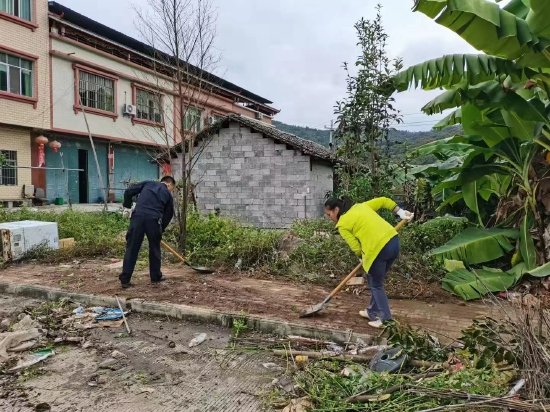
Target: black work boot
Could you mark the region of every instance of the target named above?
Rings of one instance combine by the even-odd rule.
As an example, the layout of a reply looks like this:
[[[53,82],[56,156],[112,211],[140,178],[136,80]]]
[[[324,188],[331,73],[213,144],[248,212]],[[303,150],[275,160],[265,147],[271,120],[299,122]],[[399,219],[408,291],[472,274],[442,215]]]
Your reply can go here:
[[[167,279],[162,274],[161,277],[159,279],[155,280],[151,280],[151,284],[153,285],[157,285],[161,283],[161,282],[165,282]]]
[[[127,283],[122,283],[121,286],[123,289],[127,289],[131,287],[135,287],[133,286],[135,285],[129,282]]]

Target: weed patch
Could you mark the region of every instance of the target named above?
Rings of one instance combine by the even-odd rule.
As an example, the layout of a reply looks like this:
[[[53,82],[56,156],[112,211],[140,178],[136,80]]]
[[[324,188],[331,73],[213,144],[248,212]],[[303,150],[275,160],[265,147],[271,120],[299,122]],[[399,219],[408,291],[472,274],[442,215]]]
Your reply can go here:
[[[58,223],[59,238],[74,238],[76,242],[74,247],[53,251],[46,247],[40,246],[28,251],[24,259],[35,259],[45,263],[57,263],[70,260],[103,257],[120,257],[124,254],[125,246],[125,240],[118,235],[127,230],[129,222],[117,213],[91,213],[68,210],[61,213],[49,212],[36,212],[25,208],[14,212],[9,212],[5,209],[0,209],[0,223],[13,221],[32,220],[39,221],[54,222]]]
[[[230,270],[252,271],[272,276],[313,283],[326,283],[332,279],[344,277],[359,261],[335,229],[334,224],[326,219],[297,221],[287,230],[263,230],[241,224],[236,220],[191,212],[188,218],[188,228],[187,259],[195,264],[212,266],[226,271]],[[123,235],[130,223],[118,213],[88,213],[69,210],[62,213],[46,212],[34,212],[26,208],[12,213],[0,209],[0,222],[24,220],[35,220],[57,222],[60,238],[73,237],[77,243],[74,247],[52,251],[44,247],[38,247],[29,251],[25,257],[50,264],[101,257],[110,258],[122,258],[125,251],[125,239]],[[415,280],[438,281],[445,275],[440,264],[426,253],[443,244],[465,228],[465,223],[462,219],[450,218],[438,218],[421,225],[414,223],[405,226],[400,233],[401,255],[392,272],[397,276],[408,278],[410,274]],[[165,232],[164,240],[173,246],[177,245],[177,226],[172,224]],[[147,248],[143,246],[138,261],[137,270],[148,266]],[[289,247],[285,242],[289,235],[296,241]],[[171,259],[171,255],[163,255]]]

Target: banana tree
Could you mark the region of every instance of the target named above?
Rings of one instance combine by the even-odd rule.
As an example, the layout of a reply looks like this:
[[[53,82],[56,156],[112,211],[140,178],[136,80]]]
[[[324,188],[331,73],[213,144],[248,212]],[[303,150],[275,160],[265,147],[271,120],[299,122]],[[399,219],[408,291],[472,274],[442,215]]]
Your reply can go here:
[[[490,223],[514,228],[519,230],[513,279],[536,270],[537,265],[545,263],[543,235],[545,225],[541,211],[550,211],[550,200],[544,201],[550,194],[548,163],[543,157],[550,148],[550,102],[548,98],[550,90],[550,26],[550,2],[546,0],[513,0],[504,7],[499,7],[498,2],[483,0],[416,0],[413,9],[426,15],[454,32],[484,54],[466,55],[448,55],[416,65],[400,73],[395,80],[396,90],[403,91],[411,87],[421,87],[426,90],[445,89],[443,93],[421,109],[427,114],[440,113],[449,109],[456,109],[435,126],[439,128],[461,123],[465,135],[429,145],[420,149],[418,153],[432,153],[439,159],[438,163],[413,169],[411,174],[436,176],[441,180],[434,188],[434,192],[451,191],[452,195],[444,198],[443,205],[462,200],[477,214],[480,226],[484,225],[479,212],[480,199],[486,200],[492,196],[498,196],[499,205]],[[472,276],[452,271],[446,279],[448,288],[452,279],[465,283],[480,280],[480,275]],[[499,285],[493,282],[490,290],[508,285],[510,278]],[[540,251],[536,253],[533,232],[538,236]],[[492,280],[495,276],[484,272],[482,277]],[[468,287],[469,292],[480,288]]]

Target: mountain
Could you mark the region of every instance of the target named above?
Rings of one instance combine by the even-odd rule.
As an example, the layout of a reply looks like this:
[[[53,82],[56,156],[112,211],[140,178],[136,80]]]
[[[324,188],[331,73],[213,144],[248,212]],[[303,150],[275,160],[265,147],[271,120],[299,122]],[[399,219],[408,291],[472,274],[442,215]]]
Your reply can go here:
[[[318,143],[324,146],[328,147],[329,144],[330,134],[329,130],[318,129],[307,127],[291,125],[287,124],[274,120],[272,121],[273,125],[278,129],[284,132],[290,133],[302,138]]]
[[[462,134],[461,126],[452,126],[440,131],[436,130],[414,132],[403,130],[391,129],[388,140],[389,148],[389,154],[399,159],[404,158],[405,154],[416,148],[433,141],[453,136],[458,134]],[[302,138],[313,141],[322,145],[328,147],[330,133],[328,130],[318,129],[287,124],[274,120],[273,125],[280,130],[285,132],[290,133]]]

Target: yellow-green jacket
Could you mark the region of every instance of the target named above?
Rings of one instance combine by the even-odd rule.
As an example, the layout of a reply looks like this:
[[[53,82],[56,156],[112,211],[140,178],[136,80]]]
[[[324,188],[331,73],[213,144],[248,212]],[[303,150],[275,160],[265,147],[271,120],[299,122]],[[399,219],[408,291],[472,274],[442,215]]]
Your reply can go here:
[[[395,229],[376,212],[381,208],[392,210],[398,205],[392,200],[384,197],[380,197],[352,206],[349,211],[340,217],[336,227],[341,235],[356,255],[362,258],[364,269],[367,273],[373,262],[379,253],[383,248],[397,233]]]

